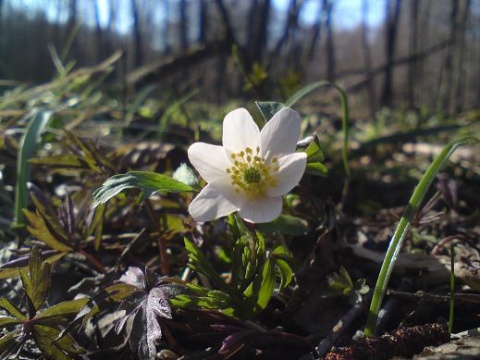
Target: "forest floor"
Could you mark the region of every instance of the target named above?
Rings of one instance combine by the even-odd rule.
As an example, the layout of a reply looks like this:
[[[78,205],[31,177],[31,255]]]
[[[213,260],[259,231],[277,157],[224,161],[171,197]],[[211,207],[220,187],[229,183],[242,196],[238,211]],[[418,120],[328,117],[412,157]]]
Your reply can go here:
[[[3,126],[1,203],[2,237],[0,284],[2,314],[0,348],[2,358],[54,358],[123,359],[152,357],[150,345],[154,344],[160,359],[380,359],[401,358],[434,359],[480,358],[480,245],[480,172],[478,147],[466,146],[459,149],[435,180],[415,216],[398,255],[379,314],[375,336],[363,337],[376,282],[388,247],[418,181],[449,138],[453,137],[462,120],[439,122],[432,117],[418,130],[399,122],[396,114],[382,120],[352,120],[349,156],[350,178],[342,167],[340,122],[304,104],[300,109],[305,116],[304,135],[318,134],[328,175],[321,177],[306,174],[291,196],[286,198],[286,210],[292,223],[266,228],[249,228],[262,232],[267,255],[278,245],[289,259],[288,266],[279,261],[272,296],[265,305],[247,289],[242,294],[246,313],[235,312],[235,268],[232,246],[238,242],[224,219],[197,225],[186,211],[192,193],[158,193],[137,205],[138,191],[130,189],[93,210],[93,193],[108,177],[138,170],[169,174],[188,160],[186,149],[196,139],[219,144],[224,109],[178,108],[168,123],[152,121],[146,107],[137,110],[126,125],[122,113],[97,106],[93,111],[85,109],[73,115],[64,109],[56,115],[32,158],[28,208],[27,227],[12,231],[9,220],[13,217],[18,152],[24,123],[12,113]],[[149,310],[154,287],[171,303]],[[246,251],[260,251],[255,244],[246,244]],[[78,299],[59,310],[55,304]],[[185,248],[187,237],[196,247]],[[456,281],[452,288],[452,265]],[[197,261],[197,269],[187,266]],[[288,280],[286,287],[278,283]]]

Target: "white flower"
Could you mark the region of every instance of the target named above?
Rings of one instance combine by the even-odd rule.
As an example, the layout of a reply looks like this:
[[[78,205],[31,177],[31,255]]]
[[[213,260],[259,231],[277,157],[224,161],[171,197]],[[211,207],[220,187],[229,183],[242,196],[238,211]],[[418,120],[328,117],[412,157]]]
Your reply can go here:
[[[301,119],[298,113],[288,108],[283,108],[260,130],[246,109],[239,108],[226,115],[223,125],[223,146],[214,145],[198,142],[191,145],[187,151],[191,163],[208,184],[201,191],[189,206],[189,212],[196,221],[203,222],[212,220],[238,211],[240,216],[245,220],[256,223],[269,222],[278,217],[282,210],[282,196],[291,191],[298,183],[302,177],[306,166],[307,155],[303,152],[295,153],[296,145],[300,135]]]

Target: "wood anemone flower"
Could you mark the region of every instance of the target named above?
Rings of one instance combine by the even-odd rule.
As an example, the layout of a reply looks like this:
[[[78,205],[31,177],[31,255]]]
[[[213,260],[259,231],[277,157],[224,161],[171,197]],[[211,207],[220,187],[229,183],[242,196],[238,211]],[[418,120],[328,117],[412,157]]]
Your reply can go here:
[[[282,197],[293,189],[303,176],[306,167],[307,155],[303,152],[295,152],[300,133],[301,119],[297,112],[289,108],[284,108],[275,114],[260,131],[247,109],[239,108],[227,114],[224,120],[222,146],[198,142],[191,145],[188,150],[189,160],[207,184],[190,204],[189,212],[196,221],[203,222],[210,221],[237,211],[244,220],[255,223],[270,222],[279,216],[282,210]]]

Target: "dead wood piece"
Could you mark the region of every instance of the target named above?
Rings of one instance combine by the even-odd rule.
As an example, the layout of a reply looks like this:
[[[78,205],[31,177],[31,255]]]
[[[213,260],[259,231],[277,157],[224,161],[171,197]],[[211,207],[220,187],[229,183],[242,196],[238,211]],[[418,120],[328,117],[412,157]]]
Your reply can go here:
[[[353,359],[357,360],[368,359],[386,360],[396,356],[410,358],[414,355],[420,353],[426,346],[436,346],[449,341],[450,336],[448,332],[446,324],[433,323],[419,326],[398,329],[391,335],[384,335],[380,337],[369,338],[365,338],[348,347],[336,348],[329,352],[324,359],[327,360],[346,360]]]

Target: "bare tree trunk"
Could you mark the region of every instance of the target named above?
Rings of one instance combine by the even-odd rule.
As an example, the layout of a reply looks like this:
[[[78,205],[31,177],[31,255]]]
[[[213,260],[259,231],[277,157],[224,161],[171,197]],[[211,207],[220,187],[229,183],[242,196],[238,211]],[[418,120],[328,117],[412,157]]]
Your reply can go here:
[[[4,59],[6,58],[5,53],[6,55],[6,45],[5,47],[6,37],[5,39],[6,28],[4,18],[4,6],[3,8],[4,3],[3,0],[0,0],[0,78],[7,78],[6,70],[3,69],[7,67],[6,61],[5,63]]]
[[[326,12],[326,21],[325,21],[327,33],[326,43],[327,63],[327,79],[331,82],[335,82],[335,54],[333,32],[333,27],[332,23],[333,13],[333,1],[331,0],[328,4],[328,9]]]
[[[208,24],[208,20],[207,13],[208,15],[208,10],[207,8],[208,4],[206,0],[200,0],[200,21],[199,25],[198,42],[202,44],[206,42],[206,36]]]
[[[170,30],[170,26],[169,22],[171,10],[169,1],[163,1],[163,6],[165,13],[165,18],[166,20],[163,29],[162,29],[164,41],[164,54],[169,54],[171,50],[169,39]]]
[[[409,50],[410,56],[412,56],[418,52],[418,17],[419,5],[418,1],[415,0],[410,2],[410,29],[411,27]],[[416,90],[417,68],[417,61],[413,61],[409,64],[408,75],[408,107],[411,109],[416,108],[415,99]]]
[[[368,42],[368,25],[367,25],[369,12],[368,7],[368,0],[363,0],[362,5],[362,33],[361,31],[362,39],[362,43],[364,59],[365,71],[368,74],[370,74],[372,70],[372,61],[371,57],[370,46]],[[366,85],[367,86],[368,98],[370,112],[370,116],[373,118],[375,114],[376,107],[375,106],[375,90],[374,79],[368,75],[368,79]]]
[[[318,42],[320,38],[322,28],[322,24],[323,14],[325,10],[326,6],[326,4],[328,0],[323,0],[322,5],[322,9],[318,13],[313,26],[312,29],[313,34],[311,40],[309,47],[308,56],[309,61],[313,60],[313,58],[315,54],[315,50]]]
[[[289,38],[291,34],[298,26],[298,21],[299,11],[303,3],[301,1],[299,5],[297,0],[290,0],[290,3],[288,12],[287,19],[284,30],[281,36],[276,45],[271,57],[271,62],[278,58],[279,55],[282,48]]]
[[[452,114],[458,114],[463,108],[465,90],[464,77],[465,72],[464,71],[465,45],[467,24],[470,8],[471,0],[465,0],[460,2],[461,11],[457,16],[457,22],[456,29],[457,33],[455,37],[456,41],[456,50],[454,54],[453,72],[457,75],[452,78],[452,82],[450,100],[450,108]]]
[[[77,19],[77,13],[78,9],[76,0],[70,0],[69,5],[69,18],[68,23],[66,29],[66,34],[64,42],[64,48],[62,52],[61,58],[64,62],[69,52],[73,58],[77,59],[77,55],[75,47],[70,45],[73,45],[73,40],[76,35]]]
[[[143,62],[142,43],[142,38],[141,34],[140,21],[138,9],[137,2],[136,0],[131,0],[131,8],[133,20],[133,32],[134,64],[133,63],[134,68],[141,66]]]
[[[451,0],[450,27],[450,38],[452,42],[450,47],[446,54],[443,67],[439,85],[439,106],[440,111],[447,109],[449,105],[451,91],[450,91],[453,79],[453,61],[456,47],[457,39],[457,28],[458,0]]]
[[[322,5],[315,22],[315,24],[313,27],[313,34],[309,48],[308,54],[308,58],[310,61],[313,60],[318,43],[321,43],[321,33],[324,26],[327,31],[327,39],[325,44],[327,56],[327,78],[334,73],[334,65],[333,61],[334,57],[333,36],[333,31],[331,23],[331,18],[333,7],[333,0],[322,0]]]
[[[398,21],[400,13],[400,8],[401,0],[386,0],[386,34],[385,53],[386,61],[388,65],[385,72],[384,82],[381,103],[384,106],[391,107],[393,104],[393,68],[392,64],[394,59]],[[394,3],[392,8],[392,2]]]
[[[109,44],[108,41],[104,41],[104,35],[100,21],[100,11],[99,7],[98,0],[92,0],[94,13],[95,17],[95,33],[97,45],[97,57],[96,62],[100,62],[102,60],[106,58],[106,54],[109,54],[110,52],[108,48]]]
[[[188,37],[187,30],[188,22],[187,17],[186,0],[181,0],[179,4],[180,21],[179,27],[180,27],[179,35],[180,37],[179,41],[181,49],[181,50],[185,51],[188,47]]]
[[[254,0],[249,17],[249,30],[247,48],[250,49],[249,54],[253,64],[253,62],[261,62],[267,45],[267,30],[270,11],[271,0]]]

